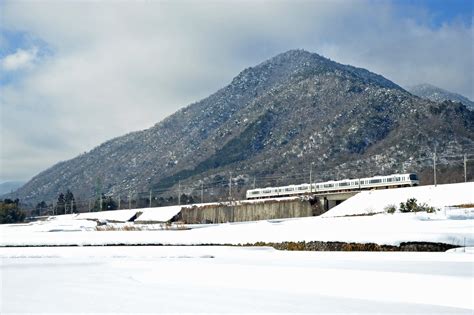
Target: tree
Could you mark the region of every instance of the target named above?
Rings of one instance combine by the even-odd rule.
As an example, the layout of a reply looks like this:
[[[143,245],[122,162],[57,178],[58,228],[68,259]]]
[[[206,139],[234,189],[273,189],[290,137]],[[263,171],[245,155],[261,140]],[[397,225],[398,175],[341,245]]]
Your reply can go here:
[[[65,213],[73,213],[77,212],[77,207],[73,193],[68,189],[65,196]]]
[[[0,201],[0,224],[7,223],[14,223],[21,222],[25,219],[25,215],[19,208],[19,199],[12,200],[10,199],[5,199],[4,201]]]
[[[101,197],[97,198],[94,203],[94,207],[93,207],[92,211],[101,211],[112,210],[116,210],[118,209],[118,205],[116,201],[111,197],[113,196],[105,196],[105,194],[102,194]]]
[[[58,199],[55,208],[55,214],[58,215],[65,214],[65,197],[63,193],[60,193],[58,197]]]
[[[35,215],[38,216],[42,215],[43,214],[47,211],[48,207],[48,206],[45,201],[42,201],[36,205],[35,210]]]
[[[110,196],[106,197],[103,194],[103,210],[117,210],[118,208],[117,202]]]

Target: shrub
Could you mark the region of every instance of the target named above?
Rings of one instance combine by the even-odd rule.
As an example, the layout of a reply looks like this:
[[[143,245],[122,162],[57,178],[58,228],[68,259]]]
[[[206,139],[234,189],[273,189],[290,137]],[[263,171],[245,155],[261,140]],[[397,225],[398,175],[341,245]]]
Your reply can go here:
[[[411,212],[422,212],[433,213],[437,211],[437,209],[431,206],[429,206],[425,203],[419,204],[418,206],[417,201],[415,198],[410,198],[404,203],[400,203],[400,212],[404,213]]]
[[[385,212],[388,213],[392,214],[396,212],[397,209],[395,205],[391,204],[389,205],[387,205],[384,209]]]
[[[404,203],[400,203],[400,212],[404,213],[411,212],[417,212],[418,207],[417,202],[418,201],[414,198],[410,198]]]

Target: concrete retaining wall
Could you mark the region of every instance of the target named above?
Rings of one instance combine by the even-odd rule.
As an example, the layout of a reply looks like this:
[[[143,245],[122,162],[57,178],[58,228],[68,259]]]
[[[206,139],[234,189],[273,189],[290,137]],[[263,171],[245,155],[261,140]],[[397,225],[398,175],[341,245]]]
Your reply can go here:
[[[248,202],[243,202],[225,203],[214,205],[183,207],[177,219],[189,224],[206,223],[217,223],[232,222],[249,221],[284,218],[305,217],[319,215],[323,212],[321,209],[319,200],[304,198],[295,198],[293,199],[271,200]]]

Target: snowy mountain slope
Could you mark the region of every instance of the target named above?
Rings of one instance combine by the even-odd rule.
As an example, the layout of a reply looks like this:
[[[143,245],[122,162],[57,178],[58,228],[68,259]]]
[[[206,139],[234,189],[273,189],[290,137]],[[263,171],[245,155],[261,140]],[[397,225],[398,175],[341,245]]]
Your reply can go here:
[[[339,64],[316,54],[300,50],[292,50],[274,57],[254,67],[246,69],[233,79],[230,84],[206,98],[184,108],[148,129],[113,139],[71,160],[59,163],[37,175],[12,196],[26,202],[56,199],[59,192],[69,189],[79,198],[94,196],[98,189],[107,194],[122,195],[153,190],[165,191],[170,188],[175,197],[179,180],[189,195],[200,188],[200,183],[211,186],[215,195],[223,194],[226,189],[225,184],[218,185],[232,172],[238,186],[235,193],[242,196],[251,184],[251,179],[266,177],[278,178],[278,184],[295,183],[294,174],[309,173],[310,164],[314,162],[314,179],[323,181],[338,178],[352,178],[405,171],[421,171],[430,164],[434,146],[444,154],[461,154],[474,145],[474,113],[460,104],[447,102],[439,104],[416,97],[389,80],[367,70]],[[258,186],[269,186],[277,183],[261,180]]]

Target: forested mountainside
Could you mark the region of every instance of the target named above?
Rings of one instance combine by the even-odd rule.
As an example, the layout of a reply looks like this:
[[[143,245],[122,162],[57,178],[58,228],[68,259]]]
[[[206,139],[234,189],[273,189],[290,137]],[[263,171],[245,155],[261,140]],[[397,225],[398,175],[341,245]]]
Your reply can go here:
[[[217,193],[212,183],[226,183],[231,172],[236,185],[243,191],[252,185],[255,177],[258,186],[307,182],[308,178],[300,176],[313,170],[313,179],[318,181],[410,171],[422,172],[431,167],[433,149],[447,156],[462,154],[474,146],[474,113],[463,104],[447,101],[439,103],[414,96],[391,81],[367,70],[337,63],[314,53],[301,50],[291,50],[241,72],[225,87],[201,101],[191,104],[146,130],[131,133],[108,141],[88,152],[68,161],[59,163],[37,175],[12,195],[26,202],[55,199],[58,193],[70,189],[76,196],[84,198],[98,193],[125,193],[153,190],[165,194],[179,184],[186,189],[199,188],[202,184]]]

